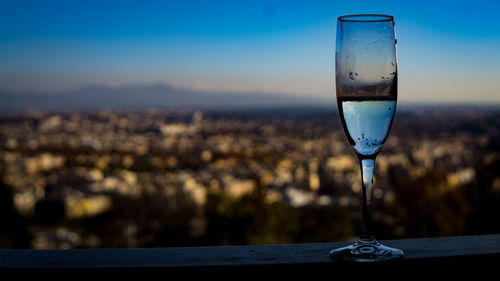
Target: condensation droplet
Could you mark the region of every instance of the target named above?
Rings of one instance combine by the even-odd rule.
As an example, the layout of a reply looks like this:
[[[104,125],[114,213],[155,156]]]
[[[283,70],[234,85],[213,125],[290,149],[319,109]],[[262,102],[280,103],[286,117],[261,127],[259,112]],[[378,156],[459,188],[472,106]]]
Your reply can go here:
[[[353,71],[349,72],[349,77],[351,80],[355,80],[353,72],[351,72]]]

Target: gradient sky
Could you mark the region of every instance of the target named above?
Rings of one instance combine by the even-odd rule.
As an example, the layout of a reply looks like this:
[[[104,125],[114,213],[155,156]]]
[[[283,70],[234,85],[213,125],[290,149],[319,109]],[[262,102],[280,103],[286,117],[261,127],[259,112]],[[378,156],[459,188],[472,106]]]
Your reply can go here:
[[[287,93],[317,99],[331,99],[334,95],[334,59],[336,17],[345,14],[369,13],[392,14],[395,18],[398,43],[399,101],[420,102],[500,103],[500,1],[360,1],[144,1],[42,1],[2,1],[0,12],[0,88],[15,90],[35,89],[42,90],[60,90],[90,84],[118,85],[132,83],[166,82],[178,86],[216,91]]]

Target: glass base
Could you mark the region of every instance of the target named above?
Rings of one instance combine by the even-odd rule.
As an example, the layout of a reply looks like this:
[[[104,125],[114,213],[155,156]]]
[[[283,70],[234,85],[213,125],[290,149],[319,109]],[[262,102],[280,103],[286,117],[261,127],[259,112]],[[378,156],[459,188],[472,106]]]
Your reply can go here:
[[[334,260],[344,262],[377,262],[395,260],[403,258],[404,254],[402,250],[385,246],[377,242],[375,239],[367,241],[361,239],[353,244],[348,246],[332,250],[330,253],[330,257]]]

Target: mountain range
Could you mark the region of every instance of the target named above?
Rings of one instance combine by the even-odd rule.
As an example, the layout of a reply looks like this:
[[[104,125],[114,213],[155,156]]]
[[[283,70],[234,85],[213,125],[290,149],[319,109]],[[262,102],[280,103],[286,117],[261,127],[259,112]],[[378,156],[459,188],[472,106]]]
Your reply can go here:
[[[36,90],[14,91],[0,89],[0,111],[13,111],[34,109],[41,110],[91,110],[107,108],[116,109],[133,109],[156,108],[174,109],[185,108],[215,109],[236,108],[251,108],[293,106],[312,106],[325,104],[325,102],[316,98],[310,99],[284,94],[272,94],[256,92],[240,92],[236,93],[226,92],[205,91],[173,86],[167,83],[157,83],[153,84],[131,84],[114,87],[105,85],[88,85],[76,88],[53,92]]]

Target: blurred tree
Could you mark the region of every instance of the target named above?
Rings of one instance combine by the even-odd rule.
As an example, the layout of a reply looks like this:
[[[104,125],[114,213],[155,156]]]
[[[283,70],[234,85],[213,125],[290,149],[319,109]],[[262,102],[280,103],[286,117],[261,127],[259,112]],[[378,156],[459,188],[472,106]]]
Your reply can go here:
[[[452,235],[461,235],[465,234],[465,220],[468,210],[467,198],[465,196],[463,189],[458,187],[454,188],[448,186],[446,174],[438,169],[430,169],[426,171],[421,175],[413,178],[409,176],[404,168],[398,165],[389,167],[389,172],[395,185],[396,200],[392,212],[399,222],[405,229],[403,237],[430,237]]]
[[[500,221],[498,217],[500,213],[500,177],[498,173],[500,170],[500,153],[492,154],[494,157],[486,157],[486,161],[478,162],[475,168],[475,181],[467,186],[468,197],[470,201],[471,211],[467,219],[466,229],[468,234],[477,234],[500,233]],[[500,151],[500,143],[497,139],[496,146],[491,149],[494,151]]]
[[[25,224],[24,220],[14,207],[12,193],[9,187],[2,180],[3,177],[0,174],[0,248],[29,248],[30,246],[31,236]]]
[[[327,206],[323,207],[313,206],[298,208],[288,206],[278,201],[271,204],[262,204],[261,199],[258,194],[252,194],[235,200],[223,194],[212,194],[207,202],[206,216],[208,227],[206,237],[211,244],[273,244],[319,242],[343,240],[353,235],[352,221],[349,212],[344,208]]]
[[[313,206],[303,208],[300,212],[299,223],[300,227],[299,232],[294,242],[299,243],[323,242],[336,241],[342,241],[354,236],[354,229],[351,214],[346,208],[338,206],[323,206],[319,207]]]

